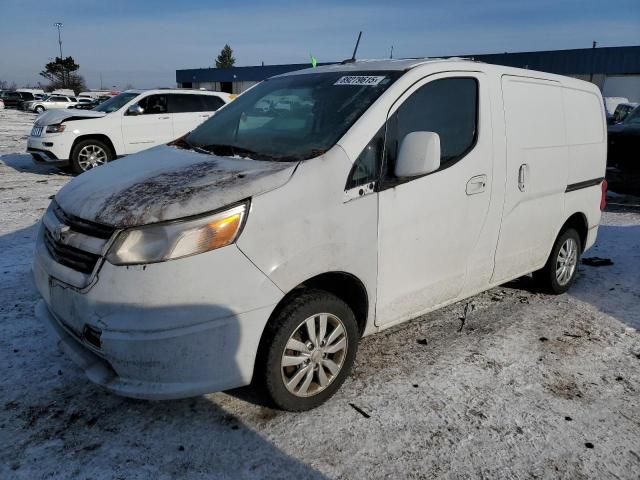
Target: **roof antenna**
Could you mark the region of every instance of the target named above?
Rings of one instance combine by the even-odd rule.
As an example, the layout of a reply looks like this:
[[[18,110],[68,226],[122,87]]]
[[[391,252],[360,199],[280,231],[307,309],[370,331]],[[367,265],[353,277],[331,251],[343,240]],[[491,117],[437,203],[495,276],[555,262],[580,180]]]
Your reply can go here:
[[[352,57],[341,62],[342,64],[353,63],[356,61],[356,55],[360,40],[361,39],[362,31],[360,31],[357,40],[353,53]]]

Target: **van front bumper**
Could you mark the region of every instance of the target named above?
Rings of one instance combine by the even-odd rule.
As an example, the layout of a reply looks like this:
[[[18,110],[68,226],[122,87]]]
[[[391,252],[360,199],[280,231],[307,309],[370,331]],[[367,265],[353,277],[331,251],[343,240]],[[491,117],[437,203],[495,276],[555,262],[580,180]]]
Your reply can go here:
[[[240,326],[264,325],[271,311],[268,307],[238,316],[196,326],[143,334],[102,331],[100,337],[100,349],[93,347],[84,336],[79,336],[52,314],[43,299],[36,306],[36,316],[44,322],[50,332],[58,338],[59,345],[71,360],[84,371],[89,380],[118,395],[141,399],[158,400],[182,398],[239,387],[251,383],[251,375],[242,374],[243,368],[236,363],[245,361],[252,371],[255,355],[250,355],[244,359],[239,354]]]
[[[243,386],[251,382],[259,342],[271,312],[284,294],[235,247],[234,245],[211,252],[168,262],[143,266],[117,267],[105,262],[95,279],[85,288],[75,288],[51,276],[47,267],[52,260],[45,249],[37,248],[33,268],[35,283],[43,298],[36,308],[36,314],[54,333],[66,353],[86,374],[90,380],[119,395],[145,399],[166,399],[186,397]]]

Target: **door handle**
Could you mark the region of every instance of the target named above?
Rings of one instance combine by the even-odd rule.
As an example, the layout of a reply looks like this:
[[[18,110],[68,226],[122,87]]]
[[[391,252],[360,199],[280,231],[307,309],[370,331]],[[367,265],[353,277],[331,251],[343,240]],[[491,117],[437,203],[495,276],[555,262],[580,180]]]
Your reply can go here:
[[[170,119],[170,117],[168,116],[160,116],[162,117],[158,117],[158,119]]]
[[[526,191],[529,169],[529,168],[528,164],[522,164],[519,169],[518,178],[518,187],[521,192],[525,192]]]
[[[211,116],[208,114],[204,114],[200,116],[204,118],[208,118]]]
[[[487,175],[481,174],[483,175],[478,175],[471,178],[467,183],[466,187],[466,191],[467,195],[472,195],[484,192],[486,190],[487,180]]]

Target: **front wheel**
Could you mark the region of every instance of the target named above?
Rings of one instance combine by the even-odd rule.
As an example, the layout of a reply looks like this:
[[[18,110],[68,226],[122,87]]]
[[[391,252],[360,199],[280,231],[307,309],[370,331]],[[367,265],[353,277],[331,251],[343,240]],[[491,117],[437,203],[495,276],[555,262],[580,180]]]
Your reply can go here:
[[[112,154],[110,148],[100,140],[90,139],[79,142],[73,149],[71,155],[71,166],[74,173],[79,174],[91,169],[101,166],[112,160]]]
[[[569,228],[563,232],[558,236],[546,265],[540,270],[534,273],[534,277],[543,288],[548,291],[555,294],[560,294],[566,292],[575,280],[580,259],[582,247],[580,237],[575,229]]]
[[[312,409],[322,404],[338,390],[351,370],[355,358],[359,338],[357,322],[352,311],[346,303],[330,293],[319,290],[307,290],[299,294],[281,309],[267,326],[262,339],[256,367],[257,380],[261,383],[273,404],[286,411],[303,411]]]
[[[38,114],[42,113],[45,110],[44,107],[40,106],[36,106],[34,109],[34,112]]]

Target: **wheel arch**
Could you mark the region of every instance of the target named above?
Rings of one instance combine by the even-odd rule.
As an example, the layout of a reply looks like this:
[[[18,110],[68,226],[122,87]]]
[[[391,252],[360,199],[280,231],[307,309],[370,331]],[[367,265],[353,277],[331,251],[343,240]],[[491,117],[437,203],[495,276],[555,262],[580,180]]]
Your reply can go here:
[[[581,244],[581,251],[583,250],[586,244],[588,232],[588,223],[587,218],[585,214],[581,212],[576,212],[569,216],[568,218],[562,226],[556,236],[556,238],[568,229],[572,228],[576,230],[579,236]]]
[[[354,313],[358,327],[359,334],[362,335],[366,327],[368,318],[369,300],[366,288],[361,280],[354,275],[346,272],[338,271],[333,271],[320,274],[307,279],[288,291],[280,300],[271,313],[262,330],[258,346],[258,351],[255,360],[257,362],[264,348],[265,333],[268,329],[268,325],[275,319],[280,312],[291,300],[291,299],[305,290],[317,289],[326,291],[333,294],[342,300],[351,308]],[[254,362],[254,373],[257,365]]]
[[[111,153],[114,159],[118,156],[114,145],[110,138],[107,135],[94,133],[95,134],[86,134],[78,136],[74,141],[71,147],[70,152],[70,157],[79,142],[93,139],[98,140],[106,144],[111,151]]]

